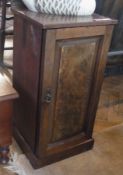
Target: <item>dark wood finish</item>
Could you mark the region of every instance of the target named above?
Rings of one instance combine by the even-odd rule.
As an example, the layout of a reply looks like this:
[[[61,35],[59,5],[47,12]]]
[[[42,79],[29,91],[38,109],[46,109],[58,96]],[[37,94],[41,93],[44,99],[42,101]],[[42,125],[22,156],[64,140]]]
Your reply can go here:
[[[7,146],[11,144],[12,134],[12,127],[11,129],[12,125],[11,121],[12,117],[12,100],[7,100],[9,101],[0,102],[0,146]]]
[[[94,141],[92,137],[94,123],[101,87],[103,80],[104,69],[106,64],[106,58],[111,38],[113,27],[116,21],[95,14],[91,17],[68,17],[54,16],[32,13],[25,9],[17,7],[17,10],[14,6],[15,21],[14,56],[14,86],[18,91],[21,97],[14,104],[15,127],[14,131],[15,137],[35,168],[49,164],[92,148]]]
[[[71,137],[72,136],[83,131],[84,120],[85,112],[88,101],[90,89],[90,85],[92,80],[91,76],[94,70],[95,60],[95,52],[97,52],[98,46],[98,38],[92,38],[94,39],[70,40],[66,41],[58,42],[56,47],[59,51],[58,55],[56,58],[56,64],[59,64],[58,69],[56,66],[58,77],[56,81],[58,84],[58,88],[56,83],[55,82],[57,88],[56,90],[57,94],[56,94],[54,118],[54,124],[52,133],[51,142],[55,142],[55,141]],[[59,58],[59,55],[61,55],[61,58]]]
[[[15,35],[16,39],[14,44],[15,46],[15,50],[14,55],[18,57],[18,59],[14,59],[13,61],[14,67],[14,72],[16,72],[16,74],[14,74],[14,85],[18,90],[20,97],[17,101],[15,105],[15,113],[19,113],[16,117],[16,124],[23,136],[24,134],[26,139],[26,140],[29,145],[30,145],[33,150],[35,146],[36,124],[37,126],[37,108],[38,102],[37,100],[38,96],[38,92],[40,64],[40,53],[42,36],[42,32],[39,27],[40,26],[34,26],[26,21],[27,20],[24,20],[19,17],[20,18],[15,18],[15,24],[16,28],[15,31]],[[24,123],[22,122],[25,121]]]
[[[17,98],[18,97],[18,93],[16,91],[12,86],[12,85],[8,83],[8,82],[4,76],[5,75],[0,74],[0,163],[4,164],[8,162],[9,158],[8,157],[9,150],[9,146],[12,142],[12,126],[13,108],[13,100]]]

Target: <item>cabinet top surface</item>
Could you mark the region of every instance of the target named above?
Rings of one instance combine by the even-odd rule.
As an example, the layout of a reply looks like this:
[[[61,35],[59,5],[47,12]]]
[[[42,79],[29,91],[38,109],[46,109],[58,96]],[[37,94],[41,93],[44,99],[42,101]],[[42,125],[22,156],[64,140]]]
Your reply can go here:
[[[91,16],[80,17],[72,16],[64,16],[50,15],[38,13],[32,12],[26,9],[22,3],[17,3],[17,0],[16,3],[13,3],[13,10],[15,14],[17,14],[22,17],[30,21],[30,22],[34,22],[40,25],[42,28],[47,29],[59,28],[72,27],[90,26],[107,25],[116,24],[117,22],[117,20],[116,20],[102,16],[98,15],[99,14],[94,14]]]

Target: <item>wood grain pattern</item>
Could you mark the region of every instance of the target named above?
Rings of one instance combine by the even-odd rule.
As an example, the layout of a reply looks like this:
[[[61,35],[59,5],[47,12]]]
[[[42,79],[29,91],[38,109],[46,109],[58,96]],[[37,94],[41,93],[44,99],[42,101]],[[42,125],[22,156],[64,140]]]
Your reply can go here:
[[[96,66],[93,79],[93,83],[91,91],[92,91],[90,100],[89,102],[88,115],[86,119],[86,131],[88,136],[92,136],[94,124],[96,113],[98,105],[100,93],[102,85],[104,78],[104,73],[107,61],[107,54],[110,46],[111,40],[113,29],[114,26],[112,25],[108,26],[107,25],[106,32],[103,39],[100,44],[98,52],[98,56],[99,58],[96,63],[97,66]]]
[[[78,27],[75,31],[74,28],[58,29],[56,31],[56,39],[59,39],[57,40],[62,39],[77,38],[84,37],[93,36],[97,36],[104,35],[106,28],[105,26],[99,26],[94,29],[96,30],[93,30],[93,27],[88,27],[90,28],[86,27]]]
[[[58,73],[58,77],[57,84],[58,82],[57,93],[55,111],[54,117],[53,136],[52,141],[56,141],[61,139],[65,139],[69,137],[79,133],[83,131],[84,118],[85,118],[86,111],[86,107],[88,103],[88,99],[90,92],[90,88],[92,79],[91,75],[93,74],[94,69],[95,57],[95,53],[97,53],[97,43],[98,39],[82,39],[84,40],[80,40],[70,41],[58,43],[59,46],[60,44],[60,51],[59,55],[61,55],[61,59],[57,57],[56,59],[60,59],[60,63]]]
[[[94,140],[92,137],[93,126],[101,87],[103,79],[103,75],[106,62],[106,57],[113,27],[113,25],[117,21],[96,15],[88,18],[80,17],[72,17],[54,16],[32,13],[25,9],[16,7],[18,9],[14,9],[15,17],[15,36],[14,40],[15,45],[14,56],[14,85],[20,93],[20,99],[14,104],[15,112],[15,136],[18,141],[33,165],[37,167],[43,166],[90,149],[93,147]]]
[[[20,97],[14,105],[14,113],[16,124],[20,130],[21,132],[25,137],[30,146],[34,149],[35,144],[36,126],[37,122],[36,120],[38,99],[37,101],[38,93],[39,74],[40,60],[40,53],[41,43],[40,43],[42,35],[40,28],[37,25],[36,27],[26,21],[19,18],[15,20],[15,32],[16,38],[14,41],[14,45],[15,49],[14,52],[14,56],[15,58],[13,62],[14,70],[12,71],[17,72],[13,74],[14,80],[13,84],[14,84],[15,89],[16,88],[20,95]],[[23,122],[24,119],[24,124]]]
[[[55,48],[55,34],[56,34],[55,30],[48,30],[43,33],[44,49],[43,49],[41,54],[42,56],[42,68],[43,72],[41,72],[40,81],[40,85],[39,96],[40,100],[39,107],[40,105],[39,112],[38,125],[39,131],[39,135],[37,135],[37,143],[36,152],[38,157],[40,157],[40,152],[42,157],[43,154],[45,154],[48,141],[52,132],[52,120],[53,102],[51,103],[46,103],[45,100],[46,95],[49,88],[51,90],[52,96],[54,95],[53,80],[53,72],[55,72],[54,63],[55,51],[54,46]],[[51,43],[52,40],[52,45]],[[48,67],[48,72],[47,70]],[[49,124],[50,122],[50,126]],[[43,143],[45,144],[42,144]]]
[[[37,146],[36,153],[37,157],[42,160],[45,156],[46,162],[52,157],[51,159],[55,161],[58,153],[60,157],[59,152],[61,152],[65,155],[67,152],[70,153],[70,145],[74,145],[74,147],[78,148],[84,138],[85,137],[92,137],[92,129],[89,122],[93,122],[95,118],[95,111],[92,110],[97,109],[97,103],[98,99],[94,97],[97,101],[92,105],[90,105],[91,110],[93,111],[93,115],[90,115],[88,108],[88,101],[86,104],[86,101],[88,98],[91,102],[91,95],[94,93],[95,85],[98,90],[97,93],[97,97],[98,97],[99,88],[99,84],[103,83],[102,82],[102,78],[98,83],[98,88],[91,79],[95,78],[96,72],[99,65],[99,62],[101,58],[101,63],[104,69],[106,59],[103,61],[102,57],[106,55],[100,56],[103,44],[103,39],[104,39],[103,35],[99,37],[93,37],[95,38],[90,37],[90,33],[88,33],[88,38],[81,37],[84,39],[73,38],[75,39],[57,40],[56,32],[58,30],[47,30],[44,34],[45,45],[45,49],[43,53],[43,59],[45,60],[43,64],[44,66],[44,72],[45,72],[41,78],[41,86],[44,85],[40,93],[40,97],[42,95],[43,100],[46,94],[47,89],[51,89],[52,98],[51,102],[48,103],[44,101],[39,105],[42,106],[40,113],[40,123],[39,128],[40,126],[39,142],[37,142]],[[59,91],[60,83],[66,81],[64,82],[66,88],[70,81],[72,82],[74,75],[70,76],[71,68],[75,67],[73,66],[80,61],[76,62],[81,58],[73,60],[78,57],[74,55],[79,53],[79,48],[77,53],[76,49],[82,44],[87,44],[85,58],[91,58],[91,54],[93,55],[93,64],[89,63],[90,59],[86,65],[89,65],[87,75],[89,71],[90,72],[90,84],[83,89],[89,93],[86,93],[85,107],[82,103],[81,109],[86,111],[85,118],[83,116],[83,125],[79,131],[79,132],[72,133],[75,128],[76,130],[76,126],[69,128],[71,126],[64,120],[68,118],[63,116],[60,117],[60,113],[56,113],[57,109],[55,107],[57,103],[57,100],[66,102],[66,105],[71,104],[64,95],[61,90],[60,94]],[[69,50],[68,55],[69,60],[71,59],[72,62],[69,62],[65,68],[61,66],[63,61],[67,55],[62,57],[62,53],[68,53],[64,49]],[[58,129],[63,126],[62,131],[68,132],[64,130],[64,127],[71,129],[71,135],[63,133]],[[67,73],[63,77],[65,78],[61,82],[59,76],[62,71]],[[67,95],[66,96],[68,97],[69,92],[73,88],[72,84],[70,88],[65,90],[64,91]],[[93,51],[87,52],[89,47],[91,44],[95,46]],[[70,105],[66,108],[62,110],[60,109],[61,103],[58,107],[64,114],[65,110],[70,108]],[[107,50],[103,50],[103,54],[107,54]],[[60,133],[60,139],[59,136],[54,137],[54,135]],[[103,76],[102,72],[97,75],[99,76]],[[88,87],[89,89],[93,88],[94,89],[88,92]],[[72,31],[78,31],[75,27]],[[67,74],[69,78],[67,82],[66,80]],[[65,30],[63,30],[62,37],[65,33]],[[76,67],[76,69],[79,74],[79,69]],[[58,100],[58,93],[61,95]],[[86,76],[87,81],[88,83],[89,79]],[[54,126],[56,126],[56,131],[54,130]],[[50,42],[52,38],[52,46]],[[79,91],[80,95],[83,93]],[[76,107],[74,103],[73,108]],[[54,123],[58,121],[57,125]],[[99,68],[99,71],[103,70]],[[77,140],[78,137],[81,140]],[[108,26],[105,30],[107,31]],[[81,53],[82,57],[84,55]],[[95,27],[92,29],[95,30]],[[73,112],[73,109],[70,110]],[[76,34],[74,37],[78,35]],[[72,67],[72,63],[74,63]],[[68,94],[67,93],[66,90],[68,91]],[[63,106],[65,105],[63,102]],[[75,153],[73,150],[73,154]],[[91,53],[90,55],[87,54]],[[60,122],[59,117],[61,120]],[[88,127],[89,124],[89,129]],[[71,78],[72,77],[72,81]]]

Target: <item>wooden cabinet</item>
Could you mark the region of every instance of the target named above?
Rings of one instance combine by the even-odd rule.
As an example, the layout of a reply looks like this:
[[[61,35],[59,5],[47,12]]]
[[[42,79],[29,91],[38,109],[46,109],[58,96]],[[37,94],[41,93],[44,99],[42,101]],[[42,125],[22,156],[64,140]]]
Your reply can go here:
[[[68,17],[52,16],[40,14],[36,14],[16,7],[14,10],[15,18],[14,58],[14,75],[13,80],[14,86],[18,91],[21,97],[14,103],[15,129],[15,137],[35,168],[46,165],[71,156],[90,149],[93,147],[94,140],[93,140],[92,135],[97,106],[103,78],[104,71],[106,63],[106,58],[114,25],[117,21],[102,17],[96,14],[91,17]]]

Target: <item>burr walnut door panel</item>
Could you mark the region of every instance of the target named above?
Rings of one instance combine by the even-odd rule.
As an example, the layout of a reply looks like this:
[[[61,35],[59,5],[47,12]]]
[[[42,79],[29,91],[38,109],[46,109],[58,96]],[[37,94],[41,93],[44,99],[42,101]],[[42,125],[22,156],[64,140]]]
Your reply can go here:
[[[81,39],[62,41],[58,41],[56,45],[58,50],[56,56],[55,63],[57,64],[56,69],[56,75],[54,85],[55,83],[55,99],[54,112],[53,117],[54,115],[53,126],[52,135],[50,139],[52,143],[53,142],[59,141],[59,140],[68,138],[84,132],[84,121],[86,113],[88,102],[90,92],[92,77],[93,72],[95,63],[95,54],[97,51],[97,46],[98,40],[97,38],[94,38],[90,39]]]
[[[51,30],[46,32],[44,36],[46,39],[45,46],[45,50],[43,54],[44,58],[44,71],[41,80],[42,89],[41,90],[41,105],[42,107],[40,113],[40,129],[39,142],[38,146],[37,155],[46,156],[61,152],[70,148],[70,146],[74,146],[83,142],[89,138],[86,132],[88,111],[88,108],[91,97],[95,71],[98,65],[99,61],[100,48],[102,47],[103,36],[104,28],[100,31],[101,33],[98,32],[97,28],[89,34],[88,30],[92,31],[87,28],[87,31],[83,32],[80,27],[80,30],[75,31],[70,35],[68,32],[66,36],[67,30],[63,31]]]

